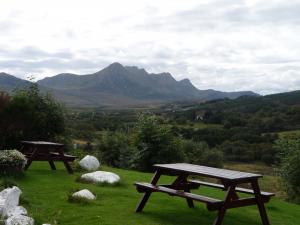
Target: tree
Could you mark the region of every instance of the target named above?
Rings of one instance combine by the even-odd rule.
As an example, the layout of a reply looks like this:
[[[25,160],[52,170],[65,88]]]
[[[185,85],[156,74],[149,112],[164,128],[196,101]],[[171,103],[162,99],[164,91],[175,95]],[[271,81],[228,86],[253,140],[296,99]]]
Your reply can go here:
[[[115,167],[126,168],[130,168],[131,166],[132,151],[132,147],[130,146],[128,138],[126,134],[124,134],[126,133],[105,131],[106,132],[103,132],[101,137],[99,140],[98,147],[100,155],[99,157],[105,163],[110,166]]]
[[[182,140],[183,149],[185,154],[185,161],[188,163],[217,167],[222,167],[223,165],[223,156],[222,152],[217,150],[218,149],[210,149],[206,142],[194,142],[190,140]]]
[[[281,175],[285,183],[286,190],[288,195],[288,199],[293,202],[300,203],[300,140],[287,140],[281,139],[283,140],[278,140],[276,143],[276,147],[280,150],[281,170]]]
[[[137,147],[133,157],[133,167],[140,170],[145,171],[151,171],[153,164],[160,163],[166,163],[179,162],[183,160],[183,154],[181,150],[180,145],[179,139],[175,138],[170,130],[167,126],[159,124],[157,118],[153,116],[149,116],[141,115],[135,128],[135,133],[133,139],[134,146]]]
[[[254,161],[255,159],[255,153],[253,150],[251,145],[247,142],[242,140],[237,140],[239,141],[226,141],[221,145],[218,146],[218,148],[222,150],[224,155],[225,159],[231,161],[238,161],[245,162]]]
[[[18,148],[21,140],[42,140],[55,141],[65,130],[63,107],[58,103],[48,94],[41,94],[36,84],[32,84],[28,89],[16,92],[9,102],[0,108],[0,114],[1,118],[0,127],[0,149],[11,148]]]

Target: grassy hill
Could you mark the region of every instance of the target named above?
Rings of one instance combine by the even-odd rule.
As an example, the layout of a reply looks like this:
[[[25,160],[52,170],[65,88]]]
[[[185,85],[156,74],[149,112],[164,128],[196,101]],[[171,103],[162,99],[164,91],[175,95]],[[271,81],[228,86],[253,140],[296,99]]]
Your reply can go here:
[[[62,165],[58,164],[58,171],[50,171],[47,163],[33,163],[29,171],[27,171],[25,177],[17,181],[18,186],[23,190],[23,194],[25,206],[36,220],[37,224],[46,223],[68,225],[77,225],[81,224],[88,225],[175,225],[196,225],[203,224],[207,225],[212,224],[216,214],[215,212],[208,212],[203,204],[197,203],[195,209],[188,208],[184,199],[174,198],[164,194],[156,193],[152,195],[143,213],[137,215],[134,211],[136,205],[141,195],[137,193],[133,185],[134,181],[149,181],[152,175],[150,174],[104,167],[104,170],[115,172],[121,176],[122,182],[120,186],[99,186],[88,184],[83,184],[75,182],[79,174],[70,175],[64,170]],[[267,206],[268,212],[272,225],[299,225],[300,206],[284,202],[284,201],[274,198]],[[247,207],[229,210],[224,221],[224,225],[257,225],[261,224],[259,214],[256,207]],[[97,201],[88,204],[68,203],[67,198],[68,192],[87,188],[97,195]],[[207,195],[222,198],[225,193],[204,187],[200,192]],[[161,182],[171,182],[171,177],[165,177]]]

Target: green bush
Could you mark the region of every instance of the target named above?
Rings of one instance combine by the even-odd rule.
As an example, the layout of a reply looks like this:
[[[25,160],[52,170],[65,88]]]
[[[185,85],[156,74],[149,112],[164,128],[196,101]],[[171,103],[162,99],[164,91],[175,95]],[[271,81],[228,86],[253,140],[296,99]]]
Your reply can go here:
[[[300,140],[286,140],[282,139],[284,140],[278,140],[276,143],[276,147],[280,150],[281,170],[281,175],[284,181],[284,182],[288,196],[288,200],[298,203],[300,203]]]
[[[157,117],[151,116],[147,116],[141,115],[135,128],[135,132],[133,138],[134,149],[133,162],[132,167],[139,170],[144,171],[151,171],[153,168],[153,164],[160,163],[167,163],[178,162],[183,161],[184,156],[181,147],[179,139],[175,138],[170,129],[165,125],[160,124],[157,119]]]
[[[254,161],[255,159],[255,153],[248,142],[241,140],[237,140],[239,141],[226,141],[221,145],[217,147],[222,150],[224,155],[225,159],[229,161],[234,161],[247,162]]]
[[[219,167],[222,167],[223,161],[223,157],[222,152],[217,149],[210,149],[208,145],[204,142],[194,142],[191,140],[185,140],[175,135],[171,128],[158,119],[158,117],[141,115],[136,125],[130,133],[114,132],[103,132],[98,141],[98,156],[102,162],[110,166],[124,168],[131,168],[143,171],[151,171],[154,164],[163,163],[175,163],[186,162],[196,164]]]
[[[129,142],[127,135],[125,133],[117,132],[113,132],[105,131],[107,132],[103,132],[99,140],[98,141],[98,145],[99,153],[98,157],[101,161],[110,166],[124,168],[129,168],[131,165],[132,151],[132,147]]]
[[[40,94],[38,87],[36,85],[32,85],[29,89],[16,92],[5,105],[0,106],[0,149],[20,148],[20,141],[25,140],[54,140],[65,131],[64,114],[62,106],[58,103],[49,95]]]
[[[24,155],[20,152],[16,150],[1,150],[0,153],[0,166],[1,170],[0,170],[2,175],[14,175],[14,173],[18,173],[21,172],[25,165],[27,161]]]
[[[16,182],[15,181],[15,180],[10,177],[3,177],[2,179],[1,177],[0,184],[0,191],[1,191],[7,188],[12,188],[13,186],[17,186]]]
[[[223,165],[223,156],[222,152],[216,149],[210,149],[207,143],[203,142],[195,142],[188,140],[183,140],[182,142],[182,146],[184,151],[185,157],[185,161],[189,163],[195,164],[202,165],[217,167],[222,167]]]

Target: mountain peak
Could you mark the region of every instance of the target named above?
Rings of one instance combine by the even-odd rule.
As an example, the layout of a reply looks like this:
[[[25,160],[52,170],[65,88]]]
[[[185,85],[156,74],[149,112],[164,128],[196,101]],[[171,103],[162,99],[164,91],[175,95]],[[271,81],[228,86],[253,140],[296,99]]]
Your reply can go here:
[[[3,80],[14,80],[15,81],[17,80],[26,81],[20,78],[18,78],[14,76],[4,72],[0,72],[0,79]]]
[[[28,86],[30,82],[16,77],[12,75],[2,72],[0,72],[0,91],[5,91],[10,92],[18,88],[22,89],[28,87]]]
[[[191,81],[187,78],[180,80],[179,82],[183,84],[186,84],[191,85],[192,84]]]
[[[109,73],[108,74],[114,75],[118,75],[126,73],[126,71],[125,67],[121,64],[117,62],[115,62],[111,64],[102,70],[96,73],[96,74],[100,74],[105,71]]]
[[[164,73],[152,74],[150,74],[156,76],[156,77],[164,80],[175,81],[176,81],[173,76],[169,73],[167,72],[162,72]]]
[[[117,69],[121,68],[124,68],[124,66],[118,62],[115,62],[111,64],[106,68],[113,68],[114,69],[119,68]]]
[[[0,76],[13,77],[13,76],[4,72],[0,72]]]
[[[144,68],[140,68],[136,66],[125,66],[126,69],[130,72],[135,73],[139,73],[148,74],[146,70]]]

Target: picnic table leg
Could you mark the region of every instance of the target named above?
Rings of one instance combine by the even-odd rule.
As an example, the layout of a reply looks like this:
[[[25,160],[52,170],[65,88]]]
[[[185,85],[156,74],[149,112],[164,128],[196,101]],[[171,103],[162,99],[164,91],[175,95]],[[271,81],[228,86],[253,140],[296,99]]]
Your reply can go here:
[[[50,166],[52,170],[56,170],[56,168],[54,162],[51,160],[48,161]]]
[[[233,185],[231,186],[230,186],[227,192],[224,203],[218,212],[218,214],[213,224],[214,225],[221,225],[223,221],[227,208],[227,207],[230,203],[233,198],[235,198],[235,187],[237,186]]]
[[[183,185],[184,187],[184,191],[189,193],[191,192],[189,187],[188,186],[187,175],[180,175],[173,183],[173,185],[172,183],[173,188],[178,189],[175,187]],[[194,204],[192,199],[186,199],[187,203],[189,208],[194,208]]]
[[[194,208],[194,204],[192,199],[186,199],[187,203],[189,208]],[[191,193],[189,188],[185,188],[184,191],[190,193]]]
[[[71,173],[72,175],[73,171],[71,167],[68,162],[68,160],[67,162],[64,158],[65,157],[62,149],[58,151],[59,155],[63,158],[63,161],[64,165],[70,175]]]
[[[153,191],[148,191],[144,193],[143,196],[137,206],[136,211],[137,212],[141,212],[145,206],[152,192]],[[160,171],[156,171],[151,181],[152,186],[153,185],[156,185],[161,175]]]
[[[264,204],[261,197],[261,193],[260,188],[258,182],[258,180],[254,180],[256,181],[252,181],[251,183],[255,196],[256,200],[259,210],[261,218],[263,225],[270,225],[269,221]]]
[[[27,170],[30,166],[32,162],[32,160],[30,159],[28,159],[26,164],[24,168],[24,170]]]
[[[71,167],[67,161],[63,160],[64,165],[67,170],[69,174],[73,174],[73,171]]]
[[[32,163],[34,155],[37,153],[37,149],[35,148],[33,148],[33,150],[31,154],[29,155],[31,156],[26,156],[27,160],[27,162],[24,168],[24,170],[27,170],[30,166]]]

